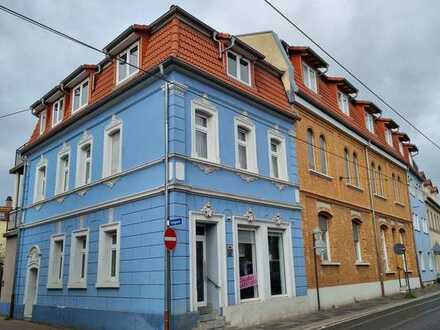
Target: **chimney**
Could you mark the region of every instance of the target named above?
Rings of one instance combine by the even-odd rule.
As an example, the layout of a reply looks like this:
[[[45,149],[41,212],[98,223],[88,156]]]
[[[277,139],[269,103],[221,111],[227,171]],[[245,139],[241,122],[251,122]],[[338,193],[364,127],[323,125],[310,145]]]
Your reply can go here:
[[[9,208],[12,208],[12,197],[10,196],[8,196],[5,201],[5,206]]]

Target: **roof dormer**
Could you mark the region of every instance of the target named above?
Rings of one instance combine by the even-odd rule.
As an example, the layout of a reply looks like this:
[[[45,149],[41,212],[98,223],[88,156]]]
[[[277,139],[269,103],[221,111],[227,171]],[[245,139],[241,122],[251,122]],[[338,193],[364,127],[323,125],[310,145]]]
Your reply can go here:
[[[324,78],[329,85],[330,86],[334,86],[333,90],[336,96],[338,107],[345,115],[350,115],[350,102],[356,95],[358,91],[349,81],[344,78],[340,77],[331,77],[323,75]]]

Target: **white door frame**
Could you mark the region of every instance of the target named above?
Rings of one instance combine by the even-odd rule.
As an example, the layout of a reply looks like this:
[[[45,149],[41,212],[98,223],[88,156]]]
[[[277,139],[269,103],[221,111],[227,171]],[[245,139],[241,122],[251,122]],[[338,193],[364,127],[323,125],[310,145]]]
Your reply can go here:
[[[37,301],[40,269],[40,259],[41,254],[38,246],[32,246],[29,251],[27,260],[27,264],[25,288],[23,301],[24,305],[24,318],[32,318],[33,305],[35,305]],[[32,270],[36,270],[35,289],[34,298],[32,302],[28,302],[28,298],[30,286],[30,275]],[[29,308],[30,312],[26,313]]]
[[[197,300],[197,290],[196,267],[196,222],[210,224],[214,224],[218,227],[216,231],[217,235],[218,266],[219,272],[219,307],[221,308],[228,305],[227,278],[226,246],[225,221],[224,215],[214,213],[206,215],[203,212],[191,211],[189,213],[189,222],[188,226],[189,234],[189,254],[190,260],[189,264],[190,280],[190,311],[197,311],[198,307]]]
[[[207,273],[206,252],[206,232],[205,235],[196,235],[196,243],[198,242],[202,242],[203,250],[203,272],[204,292],[204,300],[199,302],[200,301],[197,301],[197,305],[198,307],[207,306]],[[196,298],[197,296],[197,283],[196,284]],[[197,261],[196,263],[196,271],[197,269]],[[196,280],[197,281],[197,277]]]

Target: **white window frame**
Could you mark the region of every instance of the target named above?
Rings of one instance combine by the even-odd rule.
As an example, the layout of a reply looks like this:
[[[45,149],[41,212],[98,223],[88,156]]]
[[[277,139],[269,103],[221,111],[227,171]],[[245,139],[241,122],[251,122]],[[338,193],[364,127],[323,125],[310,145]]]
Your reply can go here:
[[[392,132],[390,128],[386,128],[385,131],[385,135],[386,141],[389,146],[393,146],[393,143]]]
[[[330,223],[332,219],[330,216],[322,215],[323,214],[318,214],[318,226],[320,229],[320,217],[322,217],[326,219],[327,225],[327,231],[325,232],[320,235],[324,234],[325,236],[325,240],[327,257],[326,259],[323,253],[321,256],[321,262],[325,264],[326,263],[332,263],[331,248],[330,235],[329,231],[330,227]]]
[[[425,264],[424,255],[423,257],[423,252],[421,251],[418,252],[419,257],[420,269],[422,272],[425,271],[426,271]]]
[[[236,168],[254,173],[258,173],[257,155],[256,140],[256,133],[255,124],[246,118],[240,118],[236,117],[234,120],[235,149],[235,164]],[[243,127],[246,131],[246,153],[247,167],[248,168],[244,169],[240,167],[239,154],[239,144],[243,143],[238,138],[238,131],[239,127]]]
[[[307,64],[304,62],[302,62],[302,66],[303,80],[305,86],[316,93],[318,92],[317,83],[317,72]]]
[[[414,228],[415,230],[420,231],[420,225],[419,216],[415,213],[413,213],[413,220]]]
[[[422,218],[422,222],[423,232],[427,234],[428,232],[428,222],[426,218]]]
[[[47,110],[42,110],[40,114],[39,129],[39,134],[41,135],[45,132],[47,121]]]
[[[250,224],[247,218],[240,216],[233,216],[234,267],[237,271],[235,273],[235,280],[236,304],[249,303],[282,297],[290,297],[295,296],[295,275],[293,263],[291,231],[291,227],[289,223],[282,221],[277,225],[271,220],[257,219]],[[258,287],[258,297],[246,299],[240,299],[240,284],[239,263],[238,230],[251,230],[255,232],[256,263]],[[284,258],[285,293],[278,295],[272,295],[270,285],[270,270],[268,240],[268,233],[274,231],[282,233]]]
[[[47,189],[48,167],[48,163],[47,159],[41,159],[37,165],[36,168],[34,181],[34,203],[41,201],[43,201],[46,197],[47,193]],[[40,169],[44,167],[45,169],[45,173],[43,182],[44,186],[44,190],[40,186],[40,179],[39,181]],[[41,194],[39,194],[40,190],[43,190]]]
[[[384,228],[379,229],[381,230],[382,252],[383,255],[382,255],[385,268],[384,271],[386,273],[390,272],[389,263],[388,252],[386,236],[386,229]]]
[[[338,92],[338,101],[339,109],[346,115],[350,115],[349,104],[349,98],[346,94],[339,91]]]
[[[140,51],[139,42],[137,41],[131,45],[123,51],[118,55],[118,59],[116,61],[116,85],[120,84],[124,82],[139,72]],[[138,53],[136,63],[131,63],[130,58],[130,51],[137,46],[137,51]],[[119,81],[119,74],[120,66],[122,65],[126,65],[127,75]],[[136,68],[133,67],[126,64],[121,64],[119,60],[124,54],[128,57],[127,58],[126,63],[136,66]],[[130,72],[131,67],[135,70],[130,73]]]
[[[403,145],[401,141],[398,142],[399,147],[399,151],[401,155],[404,155]]]
[[[77,151],[76,177],[76,187],[78,187],[89,184],[92,180],[93,158],[93,139],[91,136],[85,139],[84,139],[78,144]],[[88,145],[90,145],[90,178],[89,182],[86,182],[85,177],[85,160],[83,157],[83,152],[84,154],[83,148]]]
[[[61,194],[66,192],[69,190],[71,161],[70,146],[63,146],[63,147],[59,152],[57,158],[56,182],[55,190],[55,194]],[[67,156],[68,158],[67,178],[64,172],[67,170],[61,168],[63,158]],[[64,186],[66,186],[66,189],[64,189]],[[67,182],[65,182],[65,177],[66,179]]]
[[[362,226],[361,222],[356,221],[352,221],[352,230],[355,226],[357,228],[358,232],[357,231],[358,238],[357,243],[354,239],[354,237],[353,238],[353,242],[355,246],[355,255],[356,263],[362,263],[363,261],[362,254],[361,235],[361,226]],[[354,235],[354,231],[353,234]]]
[[[275,131],[269,130],[268,133],[268,149],[270,177],[280,180],[288,181],[289,179],[288,172],[287,157],[286,140],[284,136]],[[272,138],[278,142],[279,148],[278,155],[279,177],[277,178],[274,176],[272,162],[272,155],[273,153],[271,149],[271,144]]]
[[[228,51],[226,56],[226,60],[227,72],[228,76],[236,80],[237,80],[246,85],[251,86],[252,79],[251,72],[252,74],[251,66],[251,62],[247,59],[241,55],[238,54],[232,51]],[[236,68],[237,76],[235,76],[229,72],[229,65],[228,54],[230,53],[237,57],[236,58]],[[240,61],[242,60],[248,64],[248,72],[249,82],[242,80],[241,76]]]
[[[50,241],[49,263],[48,268],[48,276],[47,289],[62,289],[63,285],[64,270],[65,256],[65,246],[66,242],[65,238],[65,234],[56,234],[51,236]],[[61,261],[57,258],[55,260],[55,243],[63,240],[62,246]],[[58,277],[59,273],[57,272],[61,272],[61,278]],[[60,264],[58,263],[61,262],[61,271],[59,268]]]
[[[104,146],[103,165],[103,169],[102,174],[103,178],[118,174],[122,171],[122,157],[123,147],[122,149],[123,143],[123,125],[122,121],[114,116],[111,121],[109,125],[105,128],[104,133]],[[112,174],[112,163],[111,137],[118,129],[120,134],[119,147],[119,168],[117,172]]]
[[[89,102],[90,90],[90,83],[88,78],[86,78],[78,84],[73,88],[72,87],[71,98],[71,103],[72,113],[75,113],[80,110],[87,106]],[[80,94],[79,98],[80,100],[79,107],[75,109],[74,106],[74,94],[75,90],[79,87],[80,89]],[[83,96],[84,86],[85,83],[88,83],[87,93],[86,102],[85,104],[81,104],[82,96]]]
[[[365,119],[366,127],[369,132],[374,134],[375,133],[375,129],[374,124],[375,120],[374,115],[368,112],[365,112]]]
[[[69,267],[69,273],[68,288],[87,288],[87,275],[88,265],[89,243],[89,228],[74,230],[71,235],[71,243]],[[78,245],[80,242],[80,238],[86,238],[86,246],[84,249]],[[82,264],[82,257],[83,253],[85,255],[84,270],[84,276],[85,277],[81,278]]]
[[[52,108],[52,127],[54,127],[60,123],[62,121],[64,117],[64,113],[65,99],[66,98],[62,97],[57,100],[57,101],[53,103]]]
[[[198,102],[192,102],[192,141],[191,145],[192,149],[192,157],[198,159],[215,163],[220,163],[219,148],[219,138],[218,119],[218,115],[217,111],[214,107],[203,105]],[[196,119],[195,121],[196,113],[200,112],[208,117],[207,124],[207,158],[200,157],[197,155],[196,144]]]
[[[119,222],[115,222],[101,225],[99,229],[99,241],[97,277],[96,288],[119,288],[120,256],[120,251],[121,227]],[[111,260],[109,262],[109,258],[111,259],[111,252],[110,257],[108,252],[112,250],[112,244],[108,241],[112,239],[105,236],[108,234],[106,233],[116,231],[117,242],[115,247],[116,251],[115,277],[110,276],[111,268]]]

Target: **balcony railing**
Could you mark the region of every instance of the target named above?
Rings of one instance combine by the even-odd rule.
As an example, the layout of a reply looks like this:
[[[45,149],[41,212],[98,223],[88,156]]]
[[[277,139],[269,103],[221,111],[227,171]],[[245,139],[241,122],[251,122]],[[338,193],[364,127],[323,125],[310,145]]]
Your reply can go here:
[[[16,208],[18,209],[12,210],[9,214],[9,219],[7,225],[7,231],[9,231],[17,229],[17,228],[20,223],[22,214],[22,210],[20,208]]]

